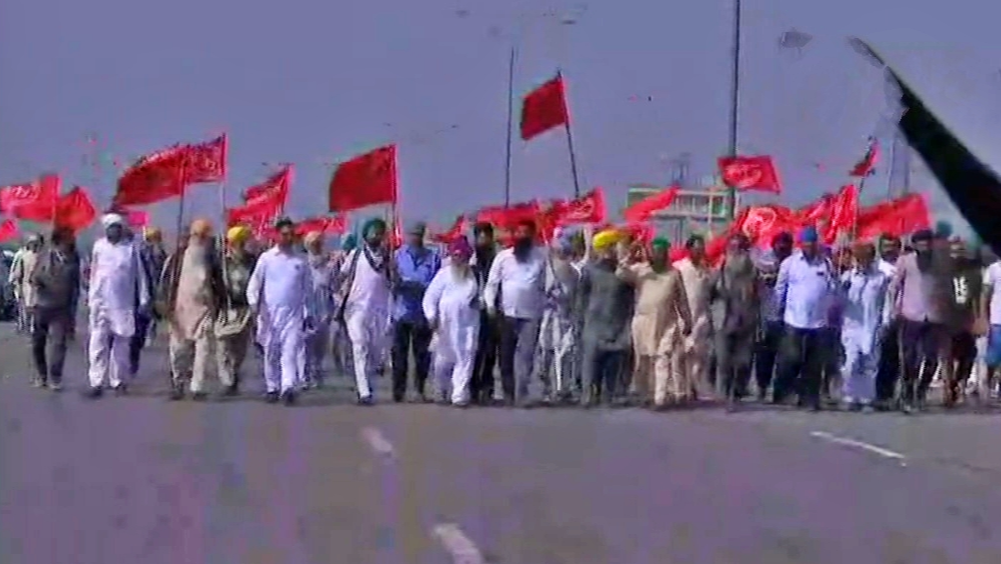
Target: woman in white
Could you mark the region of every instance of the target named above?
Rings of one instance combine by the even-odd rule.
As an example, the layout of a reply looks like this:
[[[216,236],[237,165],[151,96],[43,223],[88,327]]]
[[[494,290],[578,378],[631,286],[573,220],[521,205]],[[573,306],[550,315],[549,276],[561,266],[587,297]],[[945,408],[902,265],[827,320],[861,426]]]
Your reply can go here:
[[[462,237],[453,241],[449,246],[449,263],[435,275],[426,291],[422,305],[425,316],[434,331],[432,349],[434,357],[433,370],[442,401],[447,401],[449,389],[451,392],[451,403],[460,408],[469,404],[469,386],[476,350],[480,318],[480,294],[478,284],[469,264],[473,249],[466,238]]]

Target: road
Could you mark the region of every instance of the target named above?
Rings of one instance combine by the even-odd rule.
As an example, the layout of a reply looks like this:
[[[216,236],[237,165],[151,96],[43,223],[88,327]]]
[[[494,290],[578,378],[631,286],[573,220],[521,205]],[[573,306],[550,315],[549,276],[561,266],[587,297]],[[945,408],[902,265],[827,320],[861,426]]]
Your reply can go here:
[[[993,531],[1001,511],[1001,420],[996,415],[935,413],[911,417],[892,414],[803,413],[761,407],[730,415],[715,409],[654,413],[631,409],[456,410],[432,405],[379,405],[370,409],[354,407],[343,379],[336,390],[313,393],[297,407],[264,405],[255,396],[201,403],[165,401],[166,365],[162,343],[149,351],[132,397],[87,401],[80,396],[85,379],[82,343],[75,344],[68,363],[68,389],[59,395],[29,388],[27,342],[4,331],[0,337],[0,558],[4,564],[363,564],[367,563],[628,564],[925,564],[996,564],[1001,562],[1001,538]]]

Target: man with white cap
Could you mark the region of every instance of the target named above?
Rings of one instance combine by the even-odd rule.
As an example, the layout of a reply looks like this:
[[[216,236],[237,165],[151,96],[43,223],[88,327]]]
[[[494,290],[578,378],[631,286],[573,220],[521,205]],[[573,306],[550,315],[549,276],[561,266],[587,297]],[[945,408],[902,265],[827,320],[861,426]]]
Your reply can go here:
[[[33,332],[32,313],[35,306],[35,289],[30,282],[31,274],[34,269],[43,246],[44,242],[41,236],[37,234],[32,234],[26,239],[25,246],[16,253],[9,274],[8,281],[13,288],[18,307],[17,328],[18,332]]]
[[[144,312],[148,310],[150,302],[150,294],[146,278],[143,274],[138,248],[124,238],[124,220],[121,215],[110,213],[102,217],[102,224],[107,234],[93,245],[88,296],[89,318],[89,368],[90,398],[101,397],[103,384],[106,378],[113,389],[120,394],[125,393],[127,384],[123,379],[127,377],[129,368],[129,341],[136,329],[135,322],[137,309]]]
[[[319,387],[323,382],[323,365],[327,352],[331,345],[331,328],[335,305],[334,298],[338,272],[338,265],[329,253],[325,251],[323,234],[317,230],[305,234],[304,243],[307,253],[307,260],[311,269],[313,298],[317,316],[315,327],[306,335],[305,363],[304,372],[306,387]]]
[[[284,218],[275,223],[279,236],[278,243],[260,256],[248,284],[247,299],[252,309],[257,312],[258,326],[258,342],[264,349],[264,372],[266,384],[266,400],[271,404],[281,399],[288,405],[294,405],[296,397],[296,386],[300,379],[300,360],[304,357],[305,333],[313,328],[315,319],[312,295],[313,286],[311,272],[305,257],[295,246],[295,226],[291,220]]]
[[[567,233],[555,234],[545,273],[545,286],[547,301],[542,318],[539,342],[542,354],[541,359],[540,373],[546,399],[554,399],[561,402],[569,400],[573,388],[576,354],[573,308],[576,300],[575,294],[580,276],[579,272],[572,264],[571,234]]]

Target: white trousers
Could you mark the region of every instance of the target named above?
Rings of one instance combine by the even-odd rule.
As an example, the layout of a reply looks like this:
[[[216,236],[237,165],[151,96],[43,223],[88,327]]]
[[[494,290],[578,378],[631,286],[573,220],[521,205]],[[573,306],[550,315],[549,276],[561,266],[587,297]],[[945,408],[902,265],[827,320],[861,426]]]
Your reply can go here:
[[[387,317],[376,312],[360,310],[348,311],[345,316],[348,336],[351,343],[352,357],[357,393],[360,398],[370,398],[372,394],[370,379],[377,368],[377,364],[384,360],[386,352],[388,321]]]
[[[267,326],[258,329],[264,339],[260,339],[264,352],[264,376],[267,393],[293,391],[301,379],[301,372],[305,355],[305,343],[303,327],[304,320],[301,314],[286,307],[276,307],[267,314]]]
[[[91,325],[89,340],[89,382],[91,387],[98,387],[102,386],[106,378],[112,387],[119,387],[129,372],[129,348],[130,338],[115,334],[111,331],[109,323],[99,323]]]
[[[851,334],[843,334],[842,343],[844,354],[844,363],[842,367],[843,386],[842,391],[845,400],[852,400],[864,404],[868,404],[875,400],[876,388],[875,384],[880,360],[880,344],[876,343],[868,353],[864,352]]]
[[[437,389],[444,394],[449,394],[452,403],[463,403],[469,401],[469,385],[474,367],[475,349],[456,351],[444,343],[440,343],[435,347],[433,369],[436,381]]]

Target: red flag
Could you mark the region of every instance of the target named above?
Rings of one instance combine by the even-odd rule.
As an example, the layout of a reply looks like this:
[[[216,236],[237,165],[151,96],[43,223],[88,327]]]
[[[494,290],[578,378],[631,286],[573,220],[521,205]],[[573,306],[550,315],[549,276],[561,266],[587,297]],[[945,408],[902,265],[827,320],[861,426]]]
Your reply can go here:
[[[303,236],[311,232],[318,232],[322,234],[341,235],[347,232],[347,219],[345,215],[341,214],[336,216],[326,217],[316,217],[303,220],[296,225],[296,233]]]
[[[732,226],[737,232],[741,232],[748,237],[753,245],[764,247],[770,246],[773,238],[781,232],[795,232],[802,224],[801,220],[797,217],[795,212],[783,206],[775,205],[759,205],[744,208]]]
[[[33,183],[10,186],[0,189],[0,210],[12,215],[18,219],[41,222],[47,222],[52,221],[61,188],[61,180],[58,175],[50,174],[42,176]]]
[[[265,201],[252,205],[246,205],[234,208],[230,208],[226,210],[227,225],[232,226],[241,224],[245,224],[249,226],[262,223],[266,224],[274,220],[277,214],[277,210],[269,204],[271,202]]]
[[[180,195],[188,184],[208,182],[219,182],[224,179],[226,171],[227,149],[227,139],[225,135],[206,143],[191,145],[176,145],[145,156],[123,173],[118,182],[118,189],[113,201],[115,206],[129,206],[149,204]]]
[[[126,222],[129,227],[136,228],[141,228],[146,227],[149,223],[149,216],[147,212],[142,210],[126,210]]]
[[[462,237],[468,229],[468,223],[464,215],[460,215],[456,219],[451,228],[444,232],[439,234],[432,234],[431,239],[436,242],[446,244],[451,243],[452,241]]]
[[[394,217],[393,217],[391,233],[389,235],[389,243],[391,249],[399,249],[403,244],[404,240],[402,230],[402,224],[398,214],[394,212]]]
[[[523,98],[520,126],[522,140],[529,140],[555,127],[569,123],[569,116],[566,102],[564,85],[561,74],[557,76],[529,93]]]
[[[623,215],[627,221],[636,223],[649,221],[655,213],[668,208],[672,204],[680,189],[678,186],[672,186],[664,190],[651,195],[636,203],[624,210]]]
[[[507,207],[501,206],[483,208],[477,212],[476,221],[492,224],[495,229],[502,231],[513,231],[517,224],[524,222],[533,222],[538,228],[540,223],[541,207],[536,200],[528,202],[515,204]]]
[[[0,242],[5,242],[17,239],[20,235],[16,222],[12,220],[8,219],[0,223]]]
[[[244,202],[249,205],[255,204],[261,200],[270,200],[276,208],[283,209],[286,203],[291,184],[293,177],[293,165],[285,165],[283,168],[270,176],[262,183],[246,188],[243,194]]]
[[[329,212],[345,212],[376,204],[393,203],[397,201],[397,170],[396,145],[391,145],[379,148],[340,164],[335,171],[329,185]]]
[[[739,156],[735,157],[720,157],[717,161],[725,184],[739,190],[749,190],[782,193],[781,183],[778,173],[771,156]]]
[[[901,237],[920,229],[930,228],[931,219],[925,198],[920,194],[912,193],[896,199],[887,201],[859,210],[856,236],[861,240],[874,239],[885,233],[894,236]]]
[[[864,177],[874,173],[876,164],[878,163],[880,153],[878,141],[874,138],[870,138],[868,142],[866,153],[860,161],[856,163],[849,173],[849,175],[859,177]]]
[[[604,223],[607,219],[607,214],[603,190],[599,187],[581,197],[566,203],[565,208],[559,215],[554,217],[557,226],[563,226],[577,224],[593,224]]]
[[[97,218],[97,211],[87,191],[83,187],[76,186],[60,198],[56,207],[55,226],[77,233],[87,228]]]
[[[826,229],[822,230],[823,242],[828,245],[833,245],[841,233],[851,233],[855,225],[858,212],[858,191],[855,185],[845,185],[832,200],[830,215],[826,219]]]

